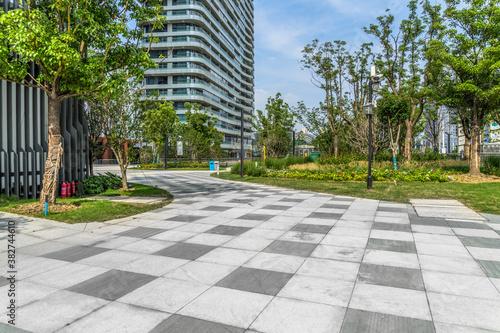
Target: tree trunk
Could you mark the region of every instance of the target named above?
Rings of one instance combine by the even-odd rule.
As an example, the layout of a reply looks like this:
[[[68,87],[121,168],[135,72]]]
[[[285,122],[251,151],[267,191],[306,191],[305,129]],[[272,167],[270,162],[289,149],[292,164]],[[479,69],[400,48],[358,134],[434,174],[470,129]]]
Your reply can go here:
[[[481,135],[479,126],[476,125],[471,128],[471,141],[470,166],[470,172],[468,172],[472,175],[477,176],[481,174],[480,167],[480,135]]]
[[[119,151],[113,147],[111,147],[112,150],[115,155],[116,158],[120,169],[122,180],[122,189],[127,191],[128,187],[127,178],[126,174],[128,163],[127,163],[125,154],[123,149],[123,155],[122,155],[121,151]],[[122,147],[121,147],[117,149],[122,149],[124,148]]]
[[[404,158],[406,162],[407,162],[411,161],[412,153],[412,149],[413,129],[413,123],[410,119],[406,119],[408,120],[405,120],[406,130],[405,138],[404,153]]]
[[[339,137],[338,133],[335,133],[334,136],[334,155],[336,159],[338,156],[338,149],[339,141]]]
[[[392,153],[393,161],[392,161],[394,166],[394,170],[397,170],[397,164],[396,160],[397,156],[397,148],[396,146],[391,149],[392,151]]]
[[[464,148],[464,160],[466,161],[470,161],[470,148],[471,150],[470,137],[469,139],[466,135],[465,139]]]
[[[128,188],[127,178],[126,173],[127,169],[124,165],[120,164],[120,168],[122,180],[122,188],[125,190],[129,189]]]
[[[63,152],[62,145],[61,132],[59,118],[59,110],[60,100],[54,95],[48,97],[48,149],[44,172],[42,189],[40,197],[40,202],[44,204],[46,196],[48,199],[48,204],[55,204],[57,195],[57,187],[58,173],[60,169],[62,160],[61,160]]]

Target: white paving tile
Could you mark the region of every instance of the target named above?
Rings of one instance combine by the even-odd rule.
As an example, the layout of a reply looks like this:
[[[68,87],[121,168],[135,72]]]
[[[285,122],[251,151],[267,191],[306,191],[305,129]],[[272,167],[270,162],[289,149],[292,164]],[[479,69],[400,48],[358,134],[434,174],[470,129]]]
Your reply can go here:
[[[434,321],[462,326],[467,326],[493,330],[498,330],[500,327],[500,301],[489,300],[467,297],[442,294],[432,293],[428,293],[428,297]]]
[[[121,302],[157,310],[171,313],[175,313],[187,304],[207,290],[209,286],[204,284],[188,281],[184,281],[166,278],[159,278],[143,286],[120,298],[118,301]]]
[[[118,267],[119,270],[127,271],[155,276],[160,276],[181,266],[190,262],[189,260],[180,259],[154,255],[148,255],[146,256]]]
[[[118,302],[113,302],[73,323],[59,331],[57,333],[90,332],[129,333],[146,332],[152,329],[164,320],[168,318],[170,314],[162,312],[150,310],[144,308]]]
[[[454,295],[496,300],[500,300],[500,293],[489,278],[480,276],[446,273],[429,271],[423,271],[422,274],[427,291]]]
[[[384,313],[398,316],[407,317],[425,320],[432,320],[425,292],[406,289],[357,283],[354,290],[349,307],[356,309],[374,312]]]
[[[256,255],[259,252],[245,250],[224,248],[217,248],[198,258],[197,261],[209,262],[227,265],[241,266],[242,265]]]
[[[180,310],[179,314],[192,317],[221,323],[238,327],[248,327],[257,317],[274,297],[265,295],[218,287],[212,287],[202,295]]]
[[[280,254],[269,253],[261,252],[244,264],[244,267],[249,267],[259,269],[275,271],[287,273],[295,273],[305,260],[305,258],[296,256],[292,256]]]
[[[481,276],[485,276],[482,270],[474,259],[444,257],[428,255],[419,255],[420,264],[423,271],[434,271],[450,273],[472,275]]]
[[[295,275],[284,287],[277,296],[307,301],[317,303],[347,307],[354,287],[355,281],[336,280],[333,284],[331,278],[322,278],[309,276]]]
[[[238,266],[232,266],[210,263],[194,261],[190,262],[165,274],[164,277],[180,280],[206,284],[207,285],[213,285],[225,277],[238,268]]]
[[[326,305],[276,297],[250,327],[260,332],[279,333],[300,333],[307,332],[324,333],[339,332],[342,324],[346,309],[344,308]]]
[[[339,261],[320,259],[312,258],[308,258],[300,268],[297,272],[297,274],[311,276],[352,281],[356,279],[359,268],[359,264],[357,263]]]
[[[366,250],[365,255],[363,259],[363,263],[379,265],[399,267],[416,269],[420,269],[418,258],[416,254],[390,251],[378,250]]]

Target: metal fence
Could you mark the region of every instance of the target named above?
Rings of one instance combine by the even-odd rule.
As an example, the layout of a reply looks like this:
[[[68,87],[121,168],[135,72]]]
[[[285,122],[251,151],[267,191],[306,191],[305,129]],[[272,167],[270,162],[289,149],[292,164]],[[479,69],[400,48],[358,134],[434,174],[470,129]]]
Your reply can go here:
[[[1,81],[0,88],[0,194],[13,195],[25,198],[38,198],[41,189],[45,162],[48,148],[47,131],[47,98],[41,90]],[[88,177],[89,156],[88,143],[88,128],[83,111],[83,106],[80,101],[72,99],[61,102],[60,115],[61,135],[64,152],[62,160],[62,167],[59,174],[59,185],[65,181],[81,180]]]

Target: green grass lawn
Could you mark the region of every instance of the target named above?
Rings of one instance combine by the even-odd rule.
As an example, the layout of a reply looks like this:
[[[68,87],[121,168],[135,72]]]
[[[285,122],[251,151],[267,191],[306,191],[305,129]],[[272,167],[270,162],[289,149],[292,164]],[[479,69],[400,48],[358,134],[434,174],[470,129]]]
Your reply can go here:
[[[50,205],[48,216],[44,216],[44,212],[36,213],[21,213],[13,210],[21,205],[37,203],[39,201],[34,199],[27,200],[10,197],[0,196],[0,211],[11,212],[24,215],[41,218],[45,218],[53,220],[72,224],[76,223],[97,222],[101,222],[135,215],[163,207],[171,202],[173,198],[171,194],[161,189],[139,184],[133,184],[133,188],[127,191],[119,190],[109,190],[100,195],[109,196],[134,196],[161,197],[166,199],[160,203],[144,205],[123,203],[104,200],[90,200],[87,198],[80,198],[58,199],[56,203],[65,203],[73,205],[77,207],[77,209],[60,212],[54,212],[50,210]]]
[[[105,192],[98,195],[100,196],[129,196],[152,197],[163,197],[171,199],[172,197],[168,192],[159,188],[140,184],[133,183],[132,188],[128,190],[123,190],[121,189],[117,190],[113,190],[109,189]]]
[[[493,214],[500,214],[500,183],[459,183],[455,182],[439,183],[405,182],[399,182],[396,187],[393,182],[373,182],[373,190],[367,191],[365,182],[343,182],[285,179],[280,179],[260,177],[253,177],[245,176],[242,180],[239,175],[225,173],[221,173],[218,177],[215,173],[211,176],[229,180],[250,182],[300,190],[305,190],[323,193],[397,202],[404,203],[409,203],[409,199],[453,199],[461,202],[477,212]]]

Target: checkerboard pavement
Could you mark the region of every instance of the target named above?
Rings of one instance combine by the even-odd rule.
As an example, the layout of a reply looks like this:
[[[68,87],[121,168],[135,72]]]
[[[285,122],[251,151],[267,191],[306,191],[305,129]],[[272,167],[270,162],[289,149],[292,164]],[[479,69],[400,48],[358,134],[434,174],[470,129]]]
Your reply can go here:
[[[305,192],[260,185],[228,182],[212,178],[203,173],[152,173],[131,175],[134,181],[154,183],[172,191],[177,198],[171,205],[148,213],[109,222],[83,225],[65,225],[43,220],[18,219],[18,314],[16,328],[7,324],[5,305],[0,310],[0,332],[211,332],[330,332],[350,333],[355,332],[500,332],[500,217],[484,214],[487,222],[419,217],[410,205]],[[0,294],[5,296],[9,287],[3,276],[0,280]],[[4,227],[12,215],[2,214],[0,222]],[[1,252],[0,261],[5,268],[6,254]]]

